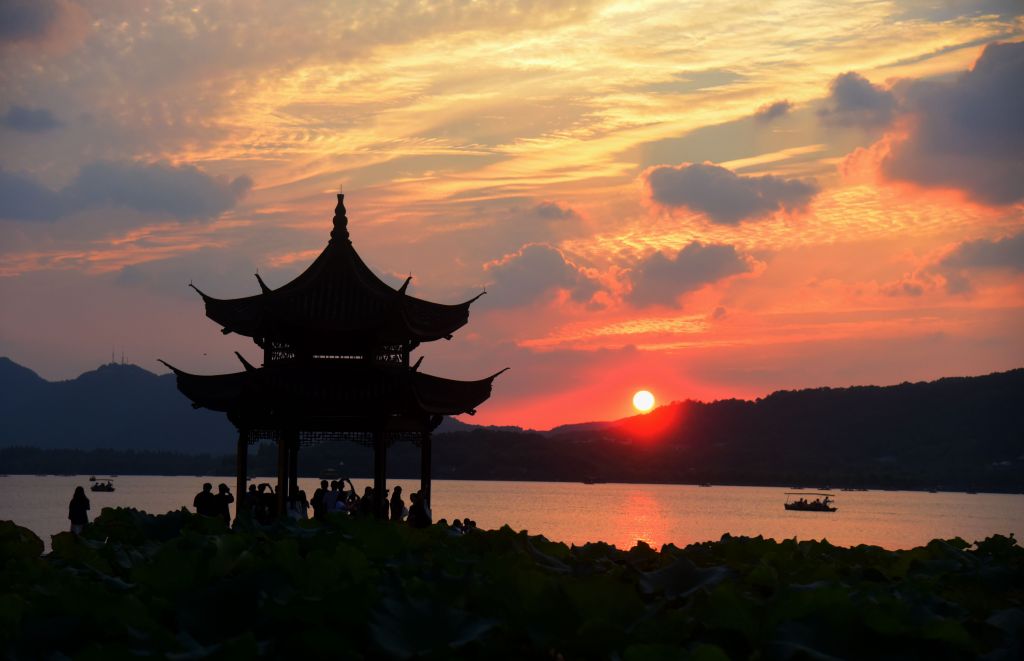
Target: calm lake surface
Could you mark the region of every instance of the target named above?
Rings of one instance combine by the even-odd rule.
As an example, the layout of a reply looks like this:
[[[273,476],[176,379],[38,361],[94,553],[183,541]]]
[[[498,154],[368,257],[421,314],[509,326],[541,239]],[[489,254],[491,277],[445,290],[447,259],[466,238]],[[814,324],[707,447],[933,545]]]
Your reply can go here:
[[[972,543],[994,534],[1012,534],[1024,540],[1024,495],[904,492],[892,491],[836,492],[837,513],[790,512],[783,509],[787,489],[771,487],[701,487],[685,485],[601,484],[437,480],[433,484],[434,519],[471,517],[483,528],[511,527],[576,545],[592,541],[604,541],[628,549],[640,539],[656,548],[668,542],[679,546],[721,538],[724,533],[775,538],[826,539],[837,545],[873,544],[891,549],[913,548],[936,538],[961,537]],[[128,506],[159,514],[190,504],[204,481],[234,485],[234,477],[123,476],[115,478],[115,493],[89,493],[88,476],[0,476],[0,520],[11,520],[34,531],[49,545],[49,535],[68,529],[67,506],[76,485],[85,486],[91,502],[90,520],[107,506]],[[406,494],[418,488],[418,480],[391,480],[388,488],[401,484]],[[315,478],[300,479],[300,488],[311,496],[319,482]],[[372,481],[355,479],[354,483],[359,493]],[[274,482],[270,477],[254,480]]]

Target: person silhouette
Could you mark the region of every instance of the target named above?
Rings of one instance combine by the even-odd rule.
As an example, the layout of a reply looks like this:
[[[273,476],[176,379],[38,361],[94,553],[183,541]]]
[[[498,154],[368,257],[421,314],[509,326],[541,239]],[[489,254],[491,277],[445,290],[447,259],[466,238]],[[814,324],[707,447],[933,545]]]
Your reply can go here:
[[[220,483],[218,487],[218,494],[212,497],[215,511],[215,515],[221,517],[227,525],[230,525],[231,518],[229,505],[234,502],[234,497],[231,493],[229,488],[225,483]]]
[[[373,515],[373,506],[374,492],[372,487],[366,486],[364,490],[364,493],[358,504],[357,511],[357,515],[368,517]]]
[[[259,498],[256,484],[249,484],[248,489],[243,498],[243,508],[250,517],[255,517]]]
[[[204,516],[216,516],[217,514],[215,498],[212,492],[212,484],[208,483],[204,483],[201,491],[194,498],[193,505],[197,514]]]
[[[324,517],[325,509],[324,498],[328,490],[328,482],[326,479],[322,479],[318,488],[314,492],[311,502],[314,518],[320,520]]]
[[[82,486],[78,486],[75,490],[72,498],[69,504],[69,519],[71,523],[71,532],[76,535],[80,534],[88,523],[88,517],[87,512],[90,508],[90,503]]]
[[[299,518],[302,520],[307,520],[309,516],[310,505],[308,499],[304,490],[299,490],[297,496],[297,509],[299,513]]]
[[[259,523],[266,524],[271,522],[276,512],[276,494],[272,485],[268,483],[261,483],[258,487],[256,513],[255,518]]]
[[[390,520],[395,521],[400,521],[403,519],[405,508],[405,504],[401,497],[402,493],[402,486],[395,486],[390,502]]]
[[[407,523],[412,527],[417,528],[425,528],[431,525],[431,517],[420,492],[413,492],[410,496],[411,502],[407,519]]]
[[[330,490],[325,492],[323,496],[323,507],[326,513],[333,512],[336,508],[340,493],[340,486],[337,480],[332,480],[330,483]]]

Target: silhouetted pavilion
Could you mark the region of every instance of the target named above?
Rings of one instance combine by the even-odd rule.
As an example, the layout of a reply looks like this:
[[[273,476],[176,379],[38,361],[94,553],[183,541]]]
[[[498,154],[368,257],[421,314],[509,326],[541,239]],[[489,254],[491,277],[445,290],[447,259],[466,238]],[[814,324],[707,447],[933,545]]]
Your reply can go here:
[[[446,415],[470,414],[490,396],[492,381],[500,372],[478,381],[460,381],[423,374],[409,360],[410,352],[422,343],[447,338],[468,322],[469,307],[479,296],[458,305],[444,305],[415,298],[406,293],[411,277],[397,290],[380,280],[364,263],[350,242],[343,194],[339,193],[329,242],[323,252],[301,275],[277,289],[270,289],[257,274],[261,294],[238,299],[216,299],[193,287],[203,297],[207,317],[221,325],[222,331],[251,337],[264,352],[263,367],[254,367],[238,354],[245,371],[213,376],[194,375],[167,365],[176,374],[178,389],[198,407],[225,412],[238,430],[236,514],[240,509],[246,489],[248,445],[267,439],[277,444],[278,512],[297,491],[297,458],[300,444],[336,440],[352,440],[373,446],[375,510],[380,517],[386,484],[387,448],[398,440],[410,440],[421,447],[421,492],[429,504],[431,489],[431,434]]]

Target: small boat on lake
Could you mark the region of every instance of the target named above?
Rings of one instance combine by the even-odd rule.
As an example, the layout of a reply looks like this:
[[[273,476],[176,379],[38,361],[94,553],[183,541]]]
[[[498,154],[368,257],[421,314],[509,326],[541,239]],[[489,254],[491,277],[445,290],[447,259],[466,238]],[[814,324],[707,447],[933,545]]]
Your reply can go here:
[[[785,509],[791,511],[826,512],[834,512],[838,509],[834,504],[834,494],[824,493],[794,492],[786,492],[787,499],[784,505]]]
[[[96,481],[91,485],[90,490],[94,492],[114,492],[115,490],[112,480],[107,479],[105,480],[101,479]]]

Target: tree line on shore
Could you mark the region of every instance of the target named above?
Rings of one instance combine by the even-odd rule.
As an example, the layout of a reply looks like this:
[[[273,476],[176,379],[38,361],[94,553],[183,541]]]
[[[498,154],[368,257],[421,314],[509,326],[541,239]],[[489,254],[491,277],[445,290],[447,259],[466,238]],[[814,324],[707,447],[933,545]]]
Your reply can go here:
[[[569,425],[544,432],[475,427],[435,435],[433,469],[435,479],[473,479],[789,485],[1024,492],[1024,368],[1004,373],[885,387],[826,388],[779,392],[755,401],[675,402],[646,415],[612,422]],[[201,445],[206,454],[122,449],[43,449],[31,447],[0,447],[0,466],[8,473],[231,475],[234,471],[233,434],[226,433]],[[344,441],[302,448],[299,458],[300,473],[309,478],[330,467],[353,478],[372,475],[372,450]],[[419,474],[419,449],[399,442],[389,452],[389,475],[394,478],[416,478]],[[252,448],[251,474],[273,475],[277,450],[266,445]],[[197,445],[187,438],[180,447],[193,449]],[[17,445],[7,438],[0,445]]]

